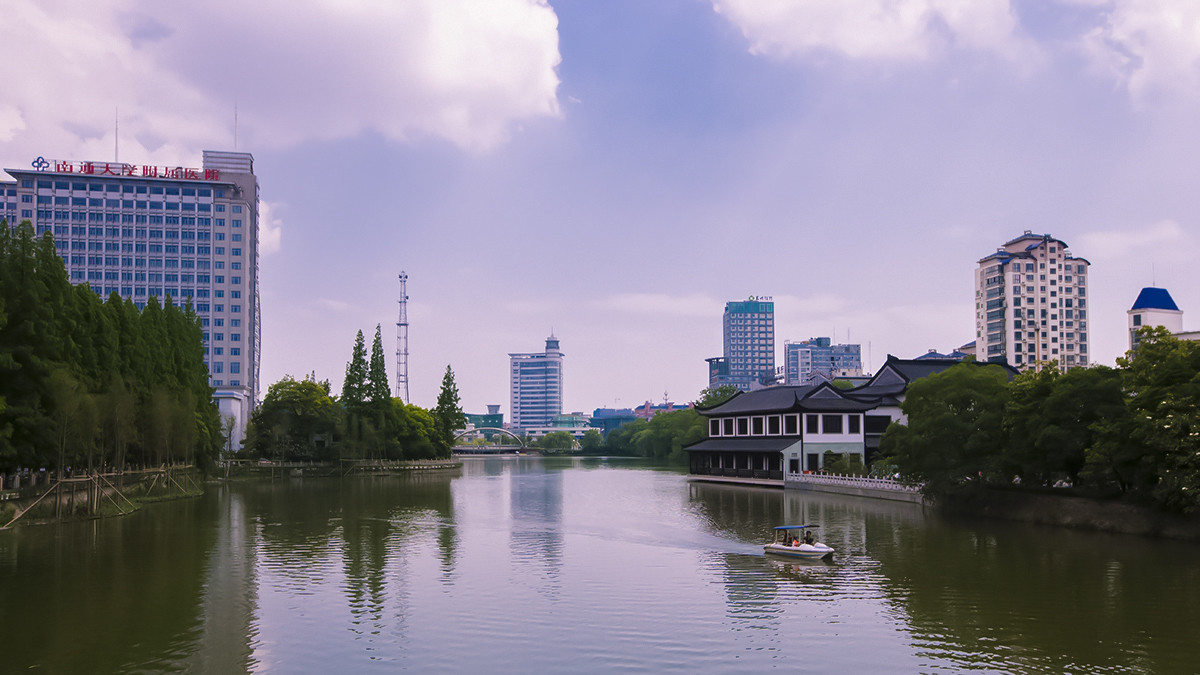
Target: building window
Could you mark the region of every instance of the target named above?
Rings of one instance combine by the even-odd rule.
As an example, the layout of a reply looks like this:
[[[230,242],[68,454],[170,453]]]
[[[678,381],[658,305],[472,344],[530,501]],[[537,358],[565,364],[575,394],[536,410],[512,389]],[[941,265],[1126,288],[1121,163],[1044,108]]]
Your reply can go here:
[[[734,435],[734,420],[731,418],[726,418],[721,420],[722,424],[722,436],[730,436]]]
[[[767,417],[767,434],[775,436],[780,435],[781,431],[781,419],[779,415]]]
[[[861,417],[856,414],[852,414],[847,417],[848,426],[847,430],[849,434],[859,434],[861,431]]]
[[[765,419],[761,416],[752,417],[751,423],[752,427],[752,435],[757,435],[755,436],[763,435],[765,431]]]
[[[794,414],[784,416],[784,434],[793,436],[799,434],[799,415]]]
[[[842,415],[822,415],[822,430],[824,434],[843,434],[843,419]]]
[[[814,414],[807,414],[805,421],[805,431],[809,434],[816,434],[820,433],[819,416]]]
[[[720,420],[716,419],[709,419],[709,437],[715,437],[720,436]]]
[[[749,435],[749,419],[744,417],[736,419],[737,425],[737,431],[736,435],[740,436],[744,436]]]

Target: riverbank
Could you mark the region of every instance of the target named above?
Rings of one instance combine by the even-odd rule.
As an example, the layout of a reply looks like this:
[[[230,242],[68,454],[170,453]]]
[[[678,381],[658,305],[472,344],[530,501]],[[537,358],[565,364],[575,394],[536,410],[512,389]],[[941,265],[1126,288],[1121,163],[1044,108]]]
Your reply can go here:
[[[337,462],[282,462],[235,460],[222,463],[212,478],[218,480],[239,480],[265,478],[298,477],[342,477],[356,475],[392,475],[409,473],[415,471],[436,471],[460,469],[463,463],[456,459],[387,461],[383,460],[360,460]]]
[[[42,485],[31,485],[9,493],[10,498],[0,502],[0,531],[21,525],[36,525],[84,520],[129,514],[140,509],[145,504],[199,496],[203,494],[198,469],[188,466],[77,476]]]
[[[1115,533],[1200,542],[1200,518],[1160,512],[1152,508],[1128,503],[1070,495],[1043,494],[1002,490],[981,490],[961,494],[939,500],[936,506],[948,514],[999,519],[1082,530]]]

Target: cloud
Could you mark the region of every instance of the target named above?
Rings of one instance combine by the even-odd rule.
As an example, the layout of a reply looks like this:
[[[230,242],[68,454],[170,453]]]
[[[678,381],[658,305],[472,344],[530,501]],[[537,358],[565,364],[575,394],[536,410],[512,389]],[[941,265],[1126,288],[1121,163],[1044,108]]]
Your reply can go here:
[[[621,293],[595,301],[595,306],[600,309],[640,315],[702,317],[720,317],[724,310],[724,302],[699,294],[683,296],[674,296],[666,294],[642,293]]]
[[[51,157],[108,158],[114,149],[114,112],[120,111],[120,154],[134,161],[181,161],[205,148],[232,147],[234,106],[239,110],[239,148],[284,147],[308,141],[339,139],[372,132],[397,141],[434,137],[471,150],[485,150],[505,141],[523,121],[559,115],[557,16],[544,0],[411,0],[403,3],[265,0],[248,3],[226,0],[203,3],[144,3],[128,0],[96,4],[88,0],[13,0],[5,4],[4,26],[10,52],[26,56],[5,78],[5,105],[0,106],[0,140],[8,136],[10,152]]]
[[[281,248],[282,220],[273,216],[274,209],[269,202],[261,200],[259,214],[259,255],[268,255],[277,251]]]
[[[1105,261],[1115,261],[1126,262],[1133,255],[1147,251],[1162,255],[1164,259],[1175,259],[1182,255],[1191,256],[1191,250],[1194,246],[1191,235],[1175,220],[1163,220],[1159,222],[1145,227],[1111,231],[1101,231],[1086,233],[1081,236],[1079,251],[1087,251],[1085,256],[1090,262]]]
[[[714,9],[740,29],[750,42],[752,53],[782,57],[817,51],[829,51],[854,59],[892,59],[919,61],[953,47],[992,52],[1015,56],[1025,49],[1022,39],[1016,36],[1017,21],[1007,0],[713,0]]]
[[[1093,3],[1108,9],[1103,14],[1104,23],[1087,33],[1082,40],[1082,49],[1096,68],[1125,86],[1137,101],[1161,93],[1194,92],[1200,83],[1200,4],[1192,0],[1110,0],[1103,3]]]

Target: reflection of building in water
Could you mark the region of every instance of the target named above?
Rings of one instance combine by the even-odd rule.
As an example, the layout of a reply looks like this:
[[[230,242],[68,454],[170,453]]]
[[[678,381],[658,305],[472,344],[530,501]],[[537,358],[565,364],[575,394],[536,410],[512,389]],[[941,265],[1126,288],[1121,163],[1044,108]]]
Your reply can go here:
[[[217,673],[248,672],[251,668],[252,647],[250,643],[256,632],[255,619],[258,608],[256,569],[257,559],[253,519],[247,514],[242,494],[224,488],[218,488],[220,500],[224,500],[223,519],[217,522],[215,542],[207,560],[201,615],[200,636],[197,641],[204,648],[193,651],[187,670]]]
[[[515,565],[540,568],[541,576],[548,583],[537,590],[544,593],[557,594],[559,576],[563,560],[563,471],[548,470],[543,459],[510,461],[510,512],[513,525],[510,531],[510,554]]]

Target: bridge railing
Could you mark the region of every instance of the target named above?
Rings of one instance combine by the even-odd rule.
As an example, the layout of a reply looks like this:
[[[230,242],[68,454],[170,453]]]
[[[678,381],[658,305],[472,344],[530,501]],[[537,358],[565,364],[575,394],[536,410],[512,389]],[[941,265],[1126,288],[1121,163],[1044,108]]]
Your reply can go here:
[[[901,492],[919,492],[922,486],[907,484],[891,478],[879,478],[851,475],[816,473],[799,473],[789,472],[786,477],[785,482],[818,484],[868,488]]]

